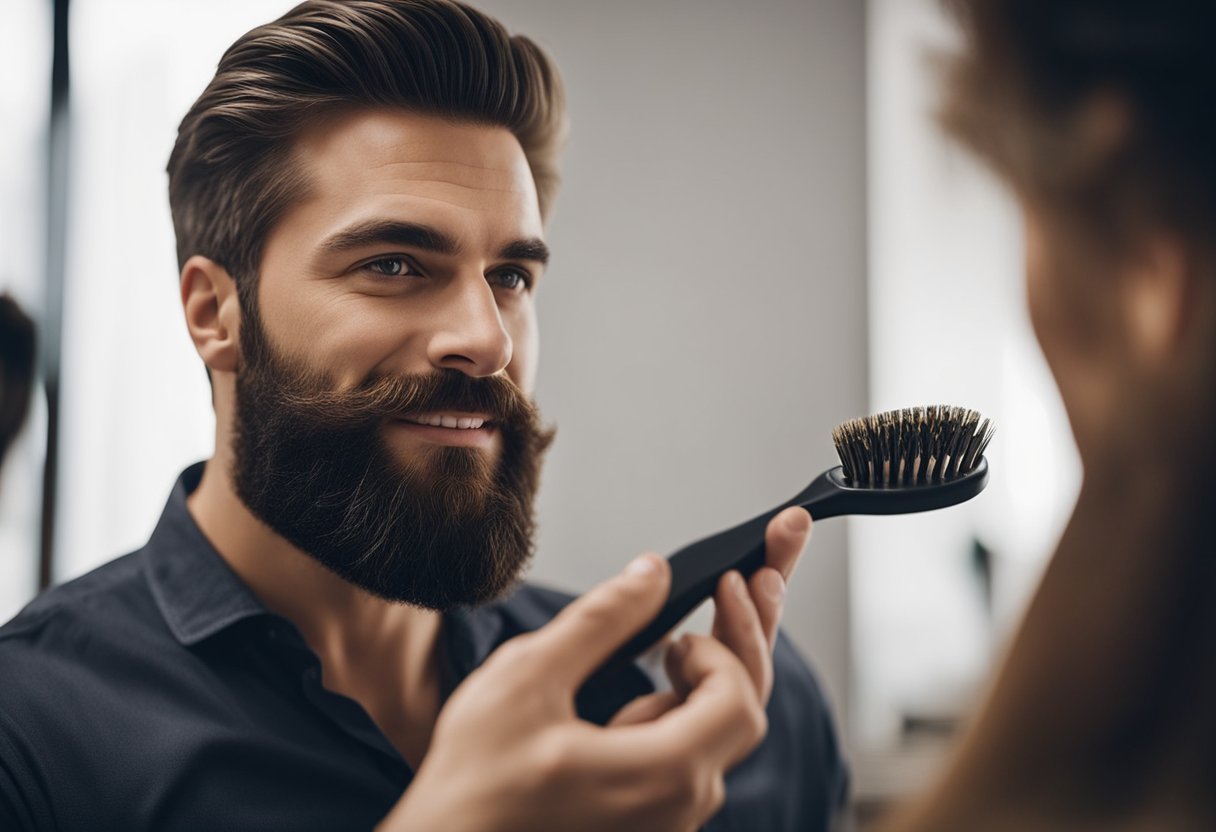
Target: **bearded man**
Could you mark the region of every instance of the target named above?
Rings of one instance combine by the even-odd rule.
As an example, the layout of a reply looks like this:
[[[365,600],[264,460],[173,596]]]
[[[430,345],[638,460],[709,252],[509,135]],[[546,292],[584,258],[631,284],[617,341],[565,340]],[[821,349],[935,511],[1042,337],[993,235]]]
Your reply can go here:
[[[719,587],[714,635],[684,638],[667,652],[671,690],[658,691],[639,667],[597,676],[596,669],[659,610],[670,582],[665,561],[648,554],[578,600],[519,583],[533,549],[533,505],[542,455],[552,437],[531,401],[538,351],[535,297],[548,257],[543,223],[554,198],[565,111],[557,69],[535,45],[467,6],[447,0],[310,1],[236,41],[182,124],[168,167],[185,321],[212,383],[217,426],[215,456],[183,473],[147,546],[37,599],[0,633],[0,829],[157,829],[557,829],[824,828],[841,802],[845,777],[830,719],[815,681],[777,631],[783,586],[810,531],[801,509],[779,515],[768,530],[768,565],[746,582],[732,572]]]

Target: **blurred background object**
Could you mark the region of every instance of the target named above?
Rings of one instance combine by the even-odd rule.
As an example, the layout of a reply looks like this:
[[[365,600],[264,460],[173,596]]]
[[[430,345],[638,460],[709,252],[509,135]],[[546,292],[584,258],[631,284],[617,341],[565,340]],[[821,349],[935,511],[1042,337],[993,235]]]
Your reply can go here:
[[[843,725],[859,805],[875,806],[922,783],[1022,605],[1073,499],[1078,471],[1063,415],[1029,330],[1021,296],[1021,245],[1016,212],[994,182],[941,136],[931,118],[935,79],[926,55],[956,39],[935,0],[623,0],[611,4],[542,0],[487,0],[476,4],[550,49],[564,73],[573,121],[564,184],[548,234],[555,257],[538,299],[543,343],[537,399],[560,429],[544,478],[535,579],[577,592],[606,577],[637,551],[666,551],[783,501],[833,460],[830,430],[840,421],[884,409],[941,402],[976,408],[997,421],[990,489],[974,503],[924,517],[872,518],[821,523],[789,592],[786,628],[819,672]],[[291,0],[70,0],[8,0],[0,40],[0,68],[27,83],[0,86],[0,290],[12,293],[41,325],[41,390],[0,485],[0,618],[8,619],[46,581],[63,582],[144,542],[181,467],[210,454],[214,424],[205,374],[182,325],[164,167],[180,120],[235,37],[289,9]]]
[[[34,377],[35,332],[33,323],[9,295],[0,295],[0,466],[10,446],[24,425],[28,413]]]

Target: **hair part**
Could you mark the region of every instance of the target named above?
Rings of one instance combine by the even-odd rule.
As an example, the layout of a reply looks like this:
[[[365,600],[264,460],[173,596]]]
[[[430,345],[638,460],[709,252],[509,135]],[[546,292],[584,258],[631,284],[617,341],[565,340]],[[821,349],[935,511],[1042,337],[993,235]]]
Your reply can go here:
[[[359,108],[394,108],[508,129],[519,141],[534,177],[542,219],[549,216],[558,186],[558,158],[566,133],[564,93],[556,66],[536,44],[521,35],[510,36],[500,22],[456,0],[308,0],[275,21],[248,32],[226,51],[211,82],[183,119],[168,165],[170,201],[180,269],[196,253],[222,264],[235,279],[244,309],[256,309],[254,289],[265,239],[287,207],[307,194],[308,180],[293,158],[292,149],[298,135],[319,117]]]

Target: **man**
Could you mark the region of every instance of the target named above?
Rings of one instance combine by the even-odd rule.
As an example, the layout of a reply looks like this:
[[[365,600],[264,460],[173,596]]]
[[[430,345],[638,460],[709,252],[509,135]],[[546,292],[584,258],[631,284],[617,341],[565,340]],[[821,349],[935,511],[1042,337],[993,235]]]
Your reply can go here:
[[[777,633],[781,593],[811,525],[800,509],[778,516],[768,530],[769,565],[746,582],[731,574],[719,586],[714,636],[685,638],[666,654],[672,690],[659,692],[638,668],[598,675],[597,668],[660,609],[670,580],[664,561],[649,555],[577,601],[517,583],[532,551],[533,501],[542,454],[551,437],[529,399],[538,359],[534,296],[548,257],[542,221],[553,200],[565,116],[557,71],[536,46],[468,7],[444,0],[313,1],[238,40],[183,123],[168,167],[186,324],[212,381],[217,427],[215,456],[183,474],[147,547],[39,599],[0,632],[0,665],[21,684],[0,690],[0,827],[20,829],[509,829],[730,828],[803,830],[825,827],[843,796],[844,774],[827,709],[812,677]]]

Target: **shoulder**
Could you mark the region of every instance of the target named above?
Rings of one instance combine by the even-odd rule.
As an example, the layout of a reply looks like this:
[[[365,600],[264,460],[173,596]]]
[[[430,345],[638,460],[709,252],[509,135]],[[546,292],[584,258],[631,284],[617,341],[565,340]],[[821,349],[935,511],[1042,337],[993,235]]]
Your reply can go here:
[[[148,587],[138,552],[106,564],[80,578],[44,592],[0,629],[0,663],[11,683],[0,685],[0,711],[23,726],[54,725],[75,707],[78,713],[89,713],[96,699],[103,696],[108,680],[119,670],[146,663],[172,640]]]
[[[105,667],[128,658],[141,642],[130,638],[130,621],[142,604],[152,604],[137,556],[129,555],[109,563],[80,578],[44,592],[0,629],[0,662],[6,682],[0,685],[0,828],[53,828],[53,803],[46,788],[56,773],[51,759],[61,754],[75,754],[85,726],[93,724],[93,699],[105,695],[98,682]]]
[[[140,552],[135,552],[105,564],[81,577],[43,592],[0,629],[0,655],[8,655],[34,643],[42,654],[56,646],[61,637],[72,634],[94,633],[97,625],[113,626],[138,613],[144,605],[152,602],[143,574]]]

